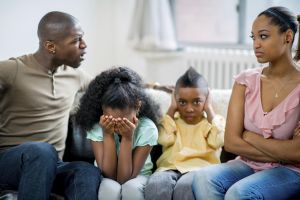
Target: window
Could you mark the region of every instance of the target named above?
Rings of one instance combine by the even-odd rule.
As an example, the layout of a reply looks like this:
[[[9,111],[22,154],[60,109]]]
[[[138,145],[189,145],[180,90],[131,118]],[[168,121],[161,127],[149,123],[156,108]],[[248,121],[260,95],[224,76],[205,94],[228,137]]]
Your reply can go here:
[[[237,13],[238,0],[226,0],[226,2],[221,0],[177,0],[175,8],[176,17],[175,15],[178,42],[181,43],[236,43],[238,42],[238,11]]]
[[[256,16],[262,11],[272,6],[284,6],[290,9],[294,13],[300,15],[300,0],[218,0],[173,0],[173,8],[174,12],[178,43],[183,46],[190,45],[220,45],[241,46],[239,45],[249,46],[253,43],[249,37],[251,30],[252,23]]]

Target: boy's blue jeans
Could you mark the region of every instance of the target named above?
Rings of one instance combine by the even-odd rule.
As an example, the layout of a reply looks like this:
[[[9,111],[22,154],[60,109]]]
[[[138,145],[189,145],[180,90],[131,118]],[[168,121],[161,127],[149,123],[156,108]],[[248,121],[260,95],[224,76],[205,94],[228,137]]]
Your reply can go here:
[[[257,199],[272,200],[295,199],[300,196],[300,173],[283,166],[271,169],[265,170],[255,173],[249,166],[238,160],[235,160],[230,162],[206,167],[196,172],[192,186],[195,197],[198,200],[217,200],[221,199],[230,200],[234,200]]]
[[[68,199],[76,200],[78,199],[97,200],[98,189],[101,179],[100,170],[89,163],[81,162],[62,162],[58,157],[56,150],[50,144],[43,142],[30,142],[28,143],[22,144],[0,153],[0,190],[18,190],[18,200],[28,199],[29,200],[44,200],[49,199],[50,192],[58,193],[64,196]]]

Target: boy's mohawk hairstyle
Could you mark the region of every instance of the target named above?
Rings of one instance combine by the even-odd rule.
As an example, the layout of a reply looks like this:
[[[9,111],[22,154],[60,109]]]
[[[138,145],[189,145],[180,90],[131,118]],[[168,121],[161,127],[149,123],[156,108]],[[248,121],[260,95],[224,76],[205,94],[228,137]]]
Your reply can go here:
[[[194,69],[193,67],[189,67],[189,69],[180,77],[179,78],[176,83],[176,88],[177,86],[186,87],[198,87],[199,82],[198,82],[200,79],[202,83],[203,78],[205,82],[206,82],[203,76]]]
[[[188,87],[197,88],[201,88],[205,94],[208,92],[208,84],[205,78],[192,67],[188,67],[190,68],[177,80],[175,87],[176,91],[179,87]]]
[[[183,76],[183,78],[186,74],[186,77],[185,77],[187,81],[190,81],[191,83],[195,80],[199,79],[199,78],[203,76],[197,72],[193,67],[190,67]]]

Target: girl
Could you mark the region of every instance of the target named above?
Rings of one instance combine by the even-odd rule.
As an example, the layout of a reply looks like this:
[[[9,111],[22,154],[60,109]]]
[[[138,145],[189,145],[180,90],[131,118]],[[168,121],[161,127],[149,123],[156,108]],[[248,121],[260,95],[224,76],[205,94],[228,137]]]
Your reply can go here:
[[[253,46],[258,63],[268,63],[269,66],[246,71],[236,77],[229,106],[225,134],[225,150],[240,156],[233,161],[201,169],[194,178],[193,189],[196,199],[226,199],[230,200],[241,199],[289,199],[296,198],[300,193],[300,156],[299,152],[300,136],[293,137],[293,130],[297,125],[300,115],[300,71],[292,58],[292,46],[298,25],[295,16],[287,9],[283,7],[271,7],[258,15],[253,24],[252,29]],[[295,61],[299,60],[299,45]]]
[[[102,170],[104,178],[101,182],[98,195],[99,199],[144,199],[143,189],[151,172],[153,166],[149,155],[153,145],[157,144],[158,132],[156,127],[159,117],[159,108],[145,92],[142,81],[138,74],[126,67],[116,67],[103,72],[94,79],[90,84],[88,89],[82,98],[80,103],[80,107],[76,115],[76,119],[81,129],[87,131],[87,138],[91,140],[94,153],[98,167]]]

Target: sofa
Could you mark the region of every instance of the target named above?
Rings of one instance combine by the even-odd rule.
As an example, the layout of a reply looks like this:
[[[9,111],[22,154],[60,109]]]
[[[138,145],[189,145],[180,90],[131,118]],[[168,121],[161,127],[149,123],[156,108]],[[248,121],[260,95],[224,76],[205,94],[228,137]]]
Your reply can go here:
[[[63,158],[64,161],[85,161],[94,164],[94,157],[90,141],[86,139],[86,135],[79,129],[74,120],[74,115],[78,107],[78,103],[80,98],[83,94],[78,94],[76,99],[75,99],[73,107],[70,113],[70,116],[68,129],[68,133],[66,141],[66,147],[65,152]],[[213,103],[213,107],[216,113],[221,115],[226,118],[227,112],[227,108],[231,92],[231,90],[223,90],[213,89],[211,91]],[[160,105],[161,111],[160,109],[161,114],[166,113],[167,110],[171,102],[171,93],[165,91],[158,86],[158,89],[148,88],[147,93]],[[17,191],[0,191],[0,200],[17,200]],[[152,150],[151,154],[152,160],[154,164],[160,155],[161,151],[160,146],[155,146]],[[228,160],[232,159],[236,156],[223,150],[222,151],[220,156],[221,158],[221,162],[225,162]],[[50,199],[55,200],[63,200],[64,198],[60,196],[52,193]],[[157,166],[154,165],[153,172]]]
[[[74,120],[74,115],[78,106],[78,102],[81,95],[80,93],[74,103],[74,106],[72,110],[70,115],[69,126],[68,134],[66,142],[66,148],[65,153],[63,159],[65,161],[73,161],[77,160],[86,161],[90,163],[94,163],[94,157],[90,143],[85,137],[85,133],[82,133],[78,128]],[[226,119],[227,112],[227,108],[231,93],[232,90],[214,89],[211,90],[213,107],[216,113],[221,115]],[[166,113],[169,106],[171,102],[171,93],[167,92],[160,88],[159,89],[148,88],[147,93],[160,105],[161,111],[160,109],[161,114]],[[222,150],[221,155],[221,162],[225,162],[235,157],[235,155],[229,153]],[[154,163],[160,155],[161,151],[160,147],[154,147],[151,153],[152,159]]]
[[[228,105],[231,93],[231,89],[213,89],[211,90],[212,100],[212,105],[216,114],[220,114],[221,115],[226,119]],[[147,89],[147,91],[154,100],[159,103],[161,110],[161,114],[162,114],[166,113],[169,106],[171,102],[171,94],[168,89],[169,88],[164,86],[162,87],[154,87],[159,89]],[[226,152],[223,147],[220,153],[220,158],[221,162],[226,162],[235,158],[237,156],[233,154],[228,152]],[[154,166],[153,172],[154,171],[156,167],[155,163],[161,153],[161,149],[158,145],[152,149],[151,155]]]

